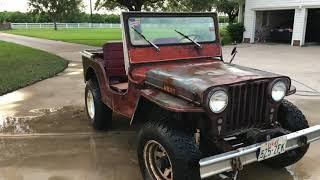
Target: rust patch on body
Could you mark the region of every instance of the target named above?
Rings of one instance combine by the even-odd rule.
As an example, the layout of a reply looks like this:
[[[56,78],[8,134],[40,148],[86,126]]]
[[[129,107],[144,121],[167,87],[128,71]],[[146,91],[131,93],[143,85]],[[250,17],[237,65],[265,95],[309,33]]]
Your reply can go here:
[[[206,60],[198,60],[183,64],[171,64],[171,66],[159,66],[146,72],[146,82],[156,87],[161,88],[165,91],[170,93],[174,95],[178,95],[195,102],[201,103],[203,95],[208,89],[220,86],[227,86],[233,84],[262,79],[276,78],[283,76],[276,74],[267,72],[232,64],[225,63],[221,61],[213,60],[210,61]]]

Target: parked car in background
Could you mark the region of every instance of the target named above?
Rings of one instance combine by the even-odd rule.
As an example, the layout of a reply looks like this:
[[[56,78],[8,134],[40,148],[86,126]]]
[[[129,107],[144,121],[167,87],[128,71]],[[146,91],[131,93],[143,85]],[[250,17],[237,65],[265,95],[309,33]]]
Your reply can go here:
[[[293,28],[292,24],[288,23],[287,23],[280,25],[275,28],[271,29],[270,32],[270,37],[272,42],[291,42],[293,33]]]

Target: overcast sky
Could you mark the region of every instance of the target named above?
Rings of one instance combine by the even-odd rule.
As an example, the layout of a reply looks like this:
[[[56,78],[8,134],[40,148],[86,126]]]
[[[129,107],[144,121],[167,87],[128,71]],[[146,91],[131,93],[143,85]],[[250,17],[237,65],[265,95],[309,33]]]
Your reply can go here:
[[[0,11],[19,11],[24,12],[28,11],[28,0],[0,0]],[[90,5],[90,0],[83,0],[83,2],[85,6],[85,10],[88,14],[90,12],[90,8],[89,3]],[[103,11],[99,11],[99,13],[111,13],[109,12]],[[92,0],[93,6],[94,8],[94,2],[95,4],[96,0]],[[94,12],[96,12],[95,10]]]

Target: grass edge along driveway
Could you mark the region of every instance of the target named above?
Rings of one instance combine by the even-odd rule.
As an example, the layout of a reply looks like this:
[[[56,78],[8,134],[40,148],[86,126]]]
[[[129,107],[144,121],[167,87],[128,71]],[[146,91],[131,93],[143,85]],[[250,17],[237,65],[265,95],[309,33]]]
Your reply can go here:
[[[121,29],[119,28],[110,28],[106,29],[102,28],[98,29],[92,28],[94,29],[87,29],[82,28],[78,29],[59,29],[56,31],[52,29],[16,29],[4,31],[2,32],[6,33],[25,36],[34,37],[45,39],[60,41],[67,42],[82,44],[101,47],[103,44],[109,41],[121,41],[122,37]]]
[[[68,66],[68,62],[60,57],[51,54],[43,51],[20,45],[8,42],[0,41],[0,95],[5,94],[34,83],[54,76],[58,73],[62,71]]]

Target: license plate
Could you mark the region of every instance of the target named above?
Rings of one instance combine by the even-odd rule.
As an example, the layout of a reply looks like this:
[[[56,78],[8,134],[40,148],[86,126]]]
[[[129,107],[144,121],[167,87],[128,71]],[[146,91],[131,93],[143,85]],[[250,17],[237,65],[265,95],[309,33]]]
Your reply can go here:
[[[267,142],[262,144],[260,150],[258,157],[258,161],[262,161],[273,157],[278,155],[284,153],[286,148],[287,138],[285,137],[278,137],[280,138],[275,138]]]

